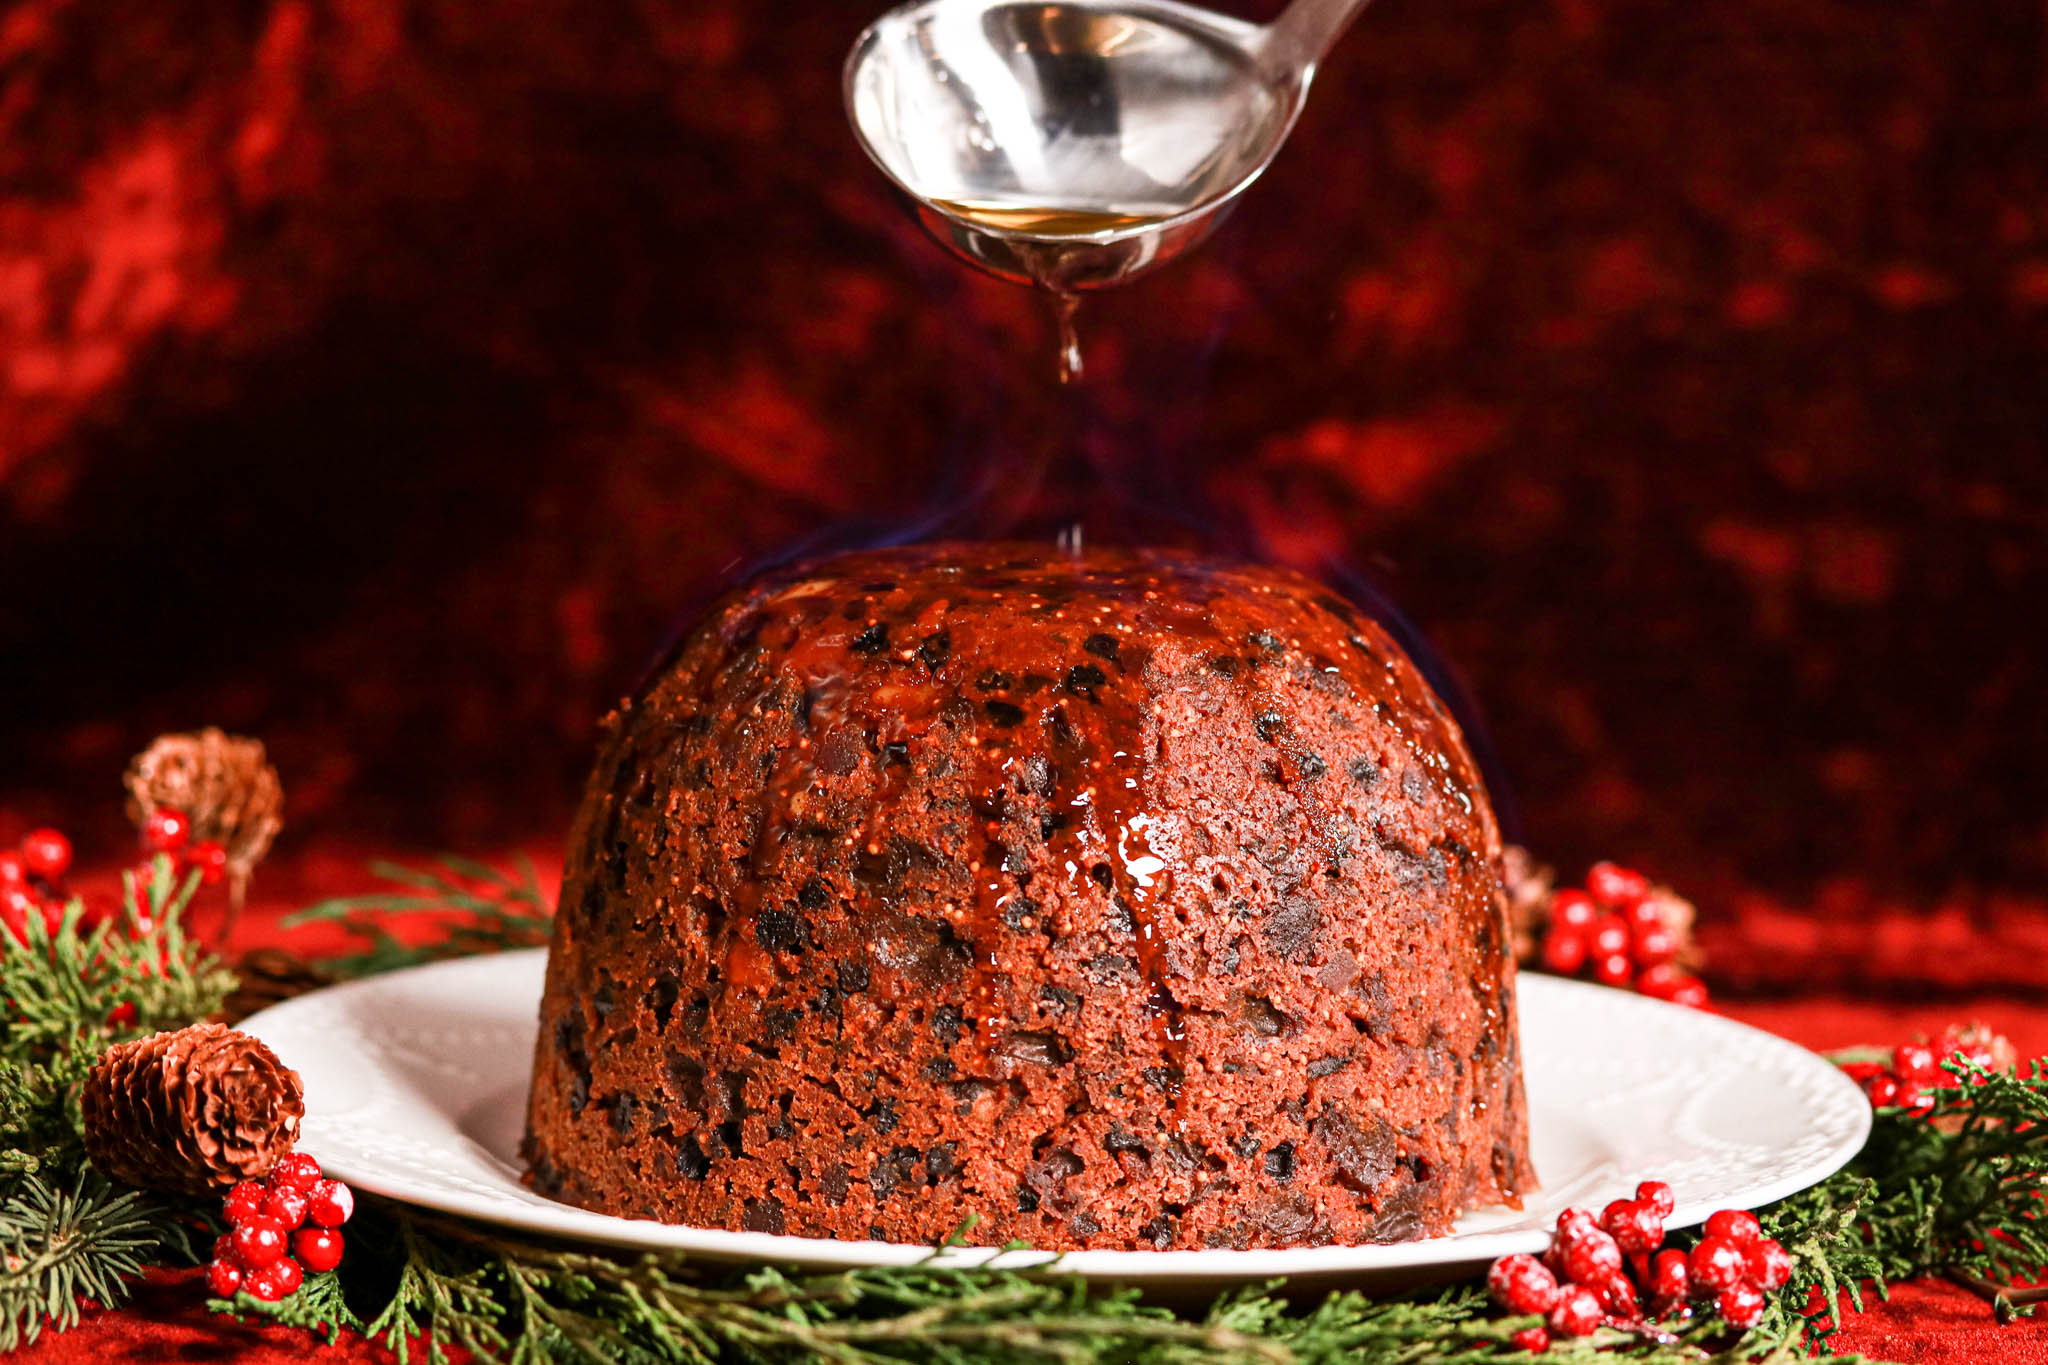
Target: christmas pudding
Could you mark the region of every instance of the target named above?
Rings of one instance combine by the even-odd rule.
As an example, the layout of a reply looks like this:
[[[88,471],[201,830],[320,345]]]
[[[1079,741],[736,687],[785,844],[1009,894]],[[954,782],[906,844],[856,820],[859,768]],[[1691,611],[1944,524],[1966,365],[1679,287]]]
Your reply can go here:
[[[1445,1232],[1460,1212],[1532,1189],[1496,825],[1461,732],[1397,646],[1349,604],[1297,575],[1153,551],[1064,554],[1015,545],[944,545],[849,555],[758,581],[713,609],[642,694],[616,712],[573,834],[542,1007],[525,1150],[537,1190],[608,1214],[760,1232],[933,1244],[976,1217],[972,1240],[1053,1248],[1244,1248],[1402,1240]]]

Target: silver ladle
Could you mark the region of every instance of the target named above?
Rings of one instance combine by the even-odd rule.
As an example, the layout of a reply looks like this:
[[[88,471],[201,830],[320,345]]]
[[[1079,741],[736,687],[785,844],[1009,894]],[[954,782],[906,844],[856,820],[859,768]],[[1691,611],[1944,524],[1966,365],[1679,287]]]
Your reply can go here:
[[[1302,107],[1317,64],[1368,0],[1296,0],[1274,23],[1261,26],[1173,0],[1067,0],[1025,4],[1012,0],[916,0],[884,15],[857,39],[844,69],[844,94],[853,126],[868,155],[907,196],[926,227],[949,249],[994,275],[1068,294],[1120,284],[1198,244],[1279,151]]]

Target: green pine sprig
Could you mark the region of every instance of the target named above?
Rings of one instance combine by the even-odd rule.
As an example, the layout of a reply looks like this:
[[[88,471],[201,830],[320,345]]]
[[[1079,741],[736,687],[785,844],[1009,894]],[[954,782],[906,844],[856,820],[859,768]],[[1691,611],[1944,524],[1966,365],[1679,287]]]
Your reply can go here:
[[[77,1323],[82,1299],[109,1306],[125,1299],[129,1282],[153,1264],[195,1260],[195,1219],[178,1203],[115,1187],[82,1164],[67,1185],[56,1185],[34,1172],[8,1179],[0,1191],[0,1356],[35,1340],[44,1329],[63,1331]]]
[[[444,854],[434,869],[416,869],[381,860],[370,865],[374,875],[403,889],[328,899],[288,916],[282,924],[287,929],[310,923],[334,923],[370,945],[365,951],[324,960],[320,967],[337,979],[350,979],[461,956],[547,945],[553,918],[531,860],[521,857],[516,875],[473,860]],[[393,933],[388,920],[395,916],[426,919],[426,933],[410,944]]]

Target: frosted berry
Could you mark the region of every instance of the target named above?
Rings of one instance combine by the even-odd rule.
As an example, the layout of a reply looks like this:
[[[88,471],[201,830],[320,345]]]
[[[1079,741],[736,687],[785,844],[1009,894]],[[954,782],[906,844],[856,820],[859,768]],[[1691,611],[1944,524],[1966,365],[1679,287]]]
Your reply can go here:
[[[344,1247],[343,1234],[333,1228],[317,1227],[305,1227],[295,1233],[292,1240],[293,1253],[306,1269],[315,1272],[322,1272],[334,1269],[342,1259]]]
[[[1495,1261],[1489,1271],[1488,1286],[1495,1300],[1511,1312],[1536,1314],[1547,1313],[1557,1302],[1559,1287],[1553,1275],[1533,1255],[1517,1254],[1503,1257]]]
[[[20,860],[26,872],[47,882],[54,883],[62,879],[72,862],[72,848],[68,839],[59,831],[49,828],[41,828],[32,831],[23,838],[20,847]]]
[[[1705,984],[1696,977],[1686,977],[1678,985],[1670,997],[1671,1003],[1693,1009],[1705,1009],[1709,1000],[1709,995]]]
[[[1618,1200],[1609,1204],[1602,1214],[1602,1226],[1614,1239],[1624,1253],[1643,1253],[1651,1251],[1661,1245],[1664,1233],[1663,1220],[1653,1207],[1634,1200]]]
[[[268,1219],[257,1218],[238,1225],[230,1234],[236,1259],[247,1269],[256,1269],[270,1265],[284,1255],[286,1244],[286,1230]]]
[[[1785,1285],[1790,1279],[1793,1267],[1790,1255],[1778,1241],[1766,1238],[1759,1240],[1745,1250],[1748,1278],[1760,1288],[1767,1291],[1773,1291]]]
[[[1596,922],[1587,935],[1588,950],[1596,961],[1602,958],[1627,955],[1630,947],[1631,937],[1626,923],[1620,917],[1609,915]]]
[[[254,1297],[265,1302],[277,1302],[293,1292],[302,1284],[303,1272],[298,1263],[288,1258],[280,1258],[247,1273],[243,1281],[243,1289]]]
[[[353,1193],[348,1186],[337,1180],[323,1179],[312,1186],[306,1215],[313,1224],[331,1228],[338,1227],[347,1222],[353,1211]]]
[[[1603,1320],[1603,1310],[1597,1295],[1589,1288],[1577,1284],[1566,1286],[1561,1290],[1559,1300],[1548,1315],[1548,1327],[1553,1334],[1563,1337],[1581,1337],[1590,1335],[1599,1328]]]
[[[1582,891],[1570,889],[1556,891],[1552,899],[1550,910],[1550,924],[1582,932],[1590,928],[1601,916],[1601,911],[1592,899]]]
[[[1762,1235],[1760,1223],[1753,1213],[1739,1209],[1723,1209],[1712,1214],[1705,1223],[1705,1232],[1708,1237],[1722,1238],[1740,1247],[1746,1248],[1760,1239]]]
[[[1559,1241],[1568,1241],[1598,1228],[1597,1220],[1589,1210],[1569,1207],[1559,1213],[1555,1226]]]
[[[1545,937],[1542,949],[1543,963],[1547,970],[1565,976],[1576,975],[1585,964],[1587,957],[1587,948],[1584,936],[1577,930],[1553,927]]]
[[[1649,1292],[1654,1300],[1668,1304],[1682,1301],[1690,1296],[1691,1285],[1686,1253],[1676,1249],[1658,1251],[1653,1260],[1648,1282]]]
[[[1892,1071],[1902,1081],[1922,1086],[1945,1084],[1950,1077],[1941,1068],[1933,1049],[1923,1044],[1905,1043],[1894,1049]]]
[[[204,883],[210,885],[219,883],[225,876],[228,861],[226,849],[220,842],[209,840],[193,844],[185,857],[189,865],[199,870]]]
[[[1702,1239],[1691,1251],[1688,1264],[1690,1278],[1696,1286],[1708,1290],[1723,1290],[1739,1282],[1747,1274],[1747,1262],[1742,1247],[1721,1237],[1709,1236]]]
[[[1597,957],[1594,964],[1594,976],[1601,984],[1613,987],[1624,987],[1629,985],[1635,974],[1633,961],[1626,952]]]
[[[0,887],[11,886],[25,886],[27,879],[27,868],[21,852],[13,850],[0,851]]]
[[[275,1222],[287,1231],[296,1228],[306,1221],[309,1200],[307,1192],[287,1185],[273,1188],[264,1200],[260,1211],[261,1217]]]
[[[1636,1192],[1636,1199],[1652,1208],[1660,1218],[1669,1218],[1675,1210],[1675,1197],[1671,1188],[1666,1182],[1652,1180],[1639,1183]]]
[[[1639,1321],[1642,1316],[1634,1286],[1625,1274],[1617,1274],[1609,1277],[1596,1288],[1596,1292],[1608,1317],[1619,1321]]]
[[[1623,1254],[1612,1237],[1603,1231],[1592,1230],[1566,1242],[1563,1252],[1564,1264],[1569,1278],[1580,1285],[1595,1286],[1623,1270]]]
[[[1530,1354],[1542,1354],[1548,1350],[1550,1342],[1549,1332],[1542,1326],[1523,1329],[1510,1336],[1510,1344],[1517,1349]]]
[[[1641,873],[1604,860],[1589,867],[1585,880],[1586,891],[1597,901],[1611,908],[1626,908],[1643,899],[1649,892],[1649,880]]]
[[[308,1191],[322,1177],[318,1162],[305,1153],[292,1152],[279,1159],[268,1176],[273,1186],[288,1186]]]
[[[269,1191],[266,1185],[257,1181],[241,1181],[230,1190],[224,1201],[224,1216],[230,1225],[238,1225],[258,1216]]]
[[[209,1265],[206,1278],[210,1290],[216,1297],[230,1298],[242,1287],[244,1273],[240,1267],[232,1262],[216,1259]]]
[[[1731,1326],[1745,1330],[1756,1325],[1763,1315],[1765,1300],[1762,1291],[1747,1282],[1740,1282],[1721,1291],[1715,1303],[1720,1314]]]
[[[239,1262],[234,1248],[231,1234],[223,1234],[216,1239],[213,1247],[211,1260],[218,1261]]]
[[[166,807],[160,807],[150,813],[144,823],[142,834],[145,847],[151,852],[175,855],[184,849],[190,837],[191,827],[188,817],[181,811]]]

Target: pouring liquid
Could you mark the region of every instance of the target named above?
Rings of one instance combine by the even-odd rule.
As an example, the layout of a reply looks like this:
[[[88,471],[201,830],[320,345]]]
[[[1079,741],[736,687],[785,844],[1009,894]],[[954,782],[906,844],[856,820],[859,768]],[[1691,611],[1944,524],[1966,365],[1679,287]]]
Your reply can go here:
[[[931,201],[940,211],[980,229],[1026,235],[1031,240],[1015,244],[1037,287],[1051,296],[1057,340],[1057,377],[1063,386],[1082,376],[1085,367],[1076,322],[1081,295],[1063,284],[1068,275],[1062,264],[1098,247],[1102,235],[1147,229],[1181,211],[1169,206],[1058,207],[1027,202],[972,201],[938,198]]]

